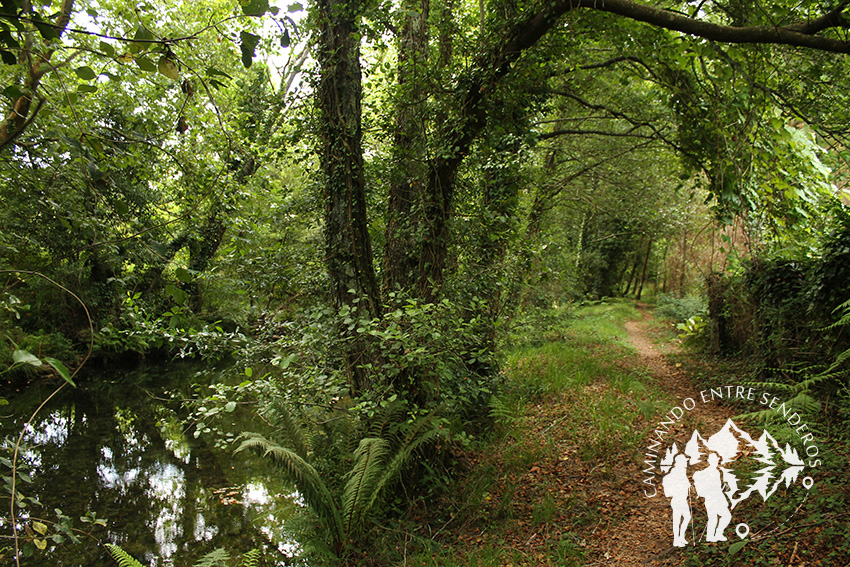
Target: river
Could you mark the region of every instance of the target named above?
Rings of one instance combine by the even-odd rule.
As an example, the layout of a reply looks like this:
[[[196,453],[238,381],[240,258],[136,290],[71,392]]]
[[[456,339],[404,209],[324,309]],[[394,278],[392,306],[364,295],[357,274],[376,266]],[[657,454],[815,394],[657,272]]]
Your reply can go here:
[[[191,384],[223,381],[228,372],[180,362],[166,371],[156,366],[125,371],[101,371],[80,380],[79,388],[66,387],[37,414],[31,425],[25,425],[31,414],[55,387],[35,383],[19,393],[4,393],[10,404],[0,408],[0,456],[11,459],[11,447],[25,426],[19,461],[32,482],[19,481],[17,488],[25,496],[39,500],[18,511],[32,530],[36,517],[48,530],[46,539],[36,531],[22,532],[20,544],[35,554],[21,559],[21,566],[116,567],[103,543],[115,543],[145,565],[153,567],[191,567],[205,554],[221,548],[235,558],[254,548],[263,549],[265,565],[283,565],[300,550],[285,526],[301,503],[293,487],[281,481],[271,465],[248,453],[233,454],[233,447],[218,442],[213,434],[196,437],[183,421],[180,403],[170,402],[162,395],[165,385],[189,395]],[[0,494],[0,560],[13,564],[8,491]],[[223,427],[237,434],[242,428],[252,429],[248,410],[229,413]],[[71,520],[81,543],[56,534],[57,509]],[[34,549],[33,536],[48,544],[45,550]],[[9,477],[8,463],[0,465],[6,485]],[[88,514],[89,522],[79,520]]]

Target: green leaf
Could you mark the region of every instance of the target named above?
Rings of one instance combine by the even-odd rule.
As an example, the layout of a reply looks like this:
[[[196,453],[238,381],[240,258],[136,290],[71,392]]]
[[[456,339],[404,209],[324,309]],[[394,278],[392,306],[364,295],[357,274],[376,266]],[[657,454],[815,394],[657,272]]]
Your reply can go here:
[[[0,50],[0,57],[5,65],[17,65],[17,58],[12,52],[5,50]]]
[[[233,77],[226,73],[216,68],[211,66],[206,71],[207,76],[217,76],[224,77],[228,79],[233,79]]]
[[[38,533],[42,535],[46,534],[48,529],[46,525],[45,524],[41,522],[35,521],[32,525],[33,530]]]
[[[246,367],[244,371],[244,373],[248,378],[252,377],[253,372],[252,367]]]
[[[33,13],[31,22],[36,28],[44,39],[48,41],[59,38],[58,30],[51,24],[43,21],[40,15],[36,13]]]
[[[47,546],[47,543],[45,539],[34,539],[33,541],[36,547],[40,550],[45,550]]]
[[[741,540],[743,541],[736,542],[729,546],[729,554],[732,555],[736,553],[742,549],[748,542],[748,540]]]
[[[270,10],[269,0],[241,0],[242,9],[244,14],[250,16],[261,16]]]
[[[56,370],[65,381],[75,387],[76,386],[71,377],[71,375],[67,367],[60,361],[56,359],[49,357],[45,357],[44,360]]]
[[[256,48],[260,40],[260,36],[255,35],[248,32],[242,31],[240,34],[241,43],[242,63],[247,68],[251,67]]]
[[[18,49],[21,47],[19,42],[15,38],[8,29],[0,27],[0,43],[11,49]]]
[[[92,80],[96,78],[97,74],[90,67],[86,66],[82,66],[74,69],[75,74],[82,80]]]
[[[110,44],[103,41],[99,41],[99,49],[108,57],[115,57],[115,51],[114,47]]]
[[[157,72],[159,67],[155,64],[148,58],[142,55],[135,57],[136,64],[144,71],[149,72]]]
[[[165,286],[165,293],[169,295],[173,298],[175,302],[182,305],[189,297],[188,293],[181,289],[173,285],[170,284]]]
[[[3,95],[9,98],[13,103],[25,93],[21,88],[16,85],[8,85],[3,91]]]
[[[13,359],[14,363],[19,364],[26,364],[37,367],[41,366],[42,362],[39,358],[27,351],[22,349],[18,349],[13,352]]]
[[[295,12],[302,11],[303,7],[301,3],[297,2],[296,3],[290,4],[288,8],[289,13]]]
[[[164,54],[158,62],[158,72],[172,80],[179,80],[180,76],[180,72],[177,64],[166,56]]]
[[[183,282],[188,283],[192,281],[192,274],[187,270],[181,267],[177,267],[175,271],[175,275],[177,279]]]
[[[92,93],[97,92],[98,88],[96,85],[95,85],[82,84],[78,86],[77,91],[79,93]]]
[[[284,32],[282,36],[281,37],[280,43],[281,47],[286,48],[290,46],[291,41],[290,37],[289,32],[288,30],[284,30]]]
[[[298,358],[297,354],[294,353],[289,355],[281,361],[280,366],[282,369],[286,369],[290,364]]]
[[[149,41],[154,39],[153,34],[143,25],[139,25],[133,38],[135,41],[130,44],[129,49],[130,53],[137,54],[149,50],[152,45],[153,44]]]
[[[129,206],[123,201],[119,200],[113,203],[113,207],[116,213],[121,216],[126,216],[129,212]]]
[[[235,401],[229,401],[225,406],[224,411],[225,409],[225,412],[229,413],[234,411],[237,405]]]
[[[103,178],[103,172],[98,168],[97,164],[93,161],[88,161],[86,167],[88,173],[90,177],[94,181],[98,181]]]

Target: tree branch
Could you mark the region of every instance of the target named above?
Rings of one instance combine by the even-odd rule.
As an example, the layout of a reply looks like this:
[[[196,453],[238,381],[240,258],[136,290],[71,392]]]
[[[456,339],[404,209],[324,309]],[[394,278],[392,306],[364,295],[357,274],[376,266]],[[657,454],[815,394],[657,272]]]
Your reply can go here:
[[[839,53],[850,53],[850,42],[819,36],[814,34],[831,28],[848,28],[850,21],[843,13],[848,4],[848,0],[841,2],[838,7],[822,17],[807,23],[798,23],[780,27],[774,26],[749,26],[743,27],[729,26],[702,21],[669,11],[628,0],[578,0],[572,8],[585,8],[614,14],[667,29],[683,33],[726,43],[743,44],[777,44],[811,48],[824,51]]]
[[[658,137],[645,134],[641,134],[633,132],[640,126],[635,126],[625,132],[615,132],[603,130],[569,129],[562,129],[556,130],[539,135],[539,140],[544,140],[566,135],[592,135],[612,137],[625,137],[640,138],[650,140],[654,140]]]

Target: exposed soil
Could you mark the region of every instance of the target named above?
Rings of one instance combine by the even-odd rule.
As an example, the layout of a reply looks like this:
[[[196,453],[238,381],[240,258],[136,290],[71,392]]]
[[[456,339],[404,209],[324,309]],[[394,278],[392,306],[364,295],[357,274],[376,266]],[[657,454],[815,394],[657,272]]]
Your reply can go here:
[[[598,551],[597,563],[591,561],[587,564],[629,566],[663,565],[667,566],[678,565],[681,560],[681,550],[672,546],[672,521],[669,500],[663,496],[663,490],[658,486],[658,494],[652,498],[643,497],[624,520],[599,537],[594,546]],[[651,341],[648,323],[650,316],[645,306],[638,303],[643,316],[642,320],[626,322],[625,326],[632,343],[639,353],[641,365],[646,367],[660,386],[674,401],[680,401],[696,395],[697,389],[691,382],[690,378],[682,369],[667,362],[664,351]],[[675,428],[679,438],[696,428],[705,431],[717,431],[732,415],[732,409],[716,404],[697,404]],[[643,479],[641,471],[622,471],[623,474],[631,474],[635,486],[639,486]],[[667,354],[676,347],[667,344]]]

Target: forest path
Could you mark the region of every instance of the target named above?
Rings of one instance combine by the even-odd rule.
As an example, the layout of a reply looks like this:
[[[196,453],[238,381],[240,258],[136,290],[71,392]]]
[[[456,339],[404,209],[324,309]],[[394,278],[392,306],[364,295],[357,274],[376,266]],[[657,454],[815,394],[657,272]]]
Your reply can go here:
[[[662,486],[657,486],[658,494],[651,498],[641,497],[637,507],[633,508],[623,521],[614,526],[591,545],[597,551],[585,565],[597,565],[629,567],[636,566],[678,566],[684,561],[681,550],[672,546],[672,522],[670,502],[663,494]],[[652,318],[648,306],[639,302],[635,305],[641,313],[641,319],[626,322],[625,327],[630,341],[640,355],[638,365],[649,372],[657,387],[665,392],[676,405],[680,405],[684,399],[697,397],[699,389],[693,385],[690,376],[677,364],[670,364],[665,355],[677,353],[678,348],[675,344],[667,343],[660,345],[654,343],[649,323]],[[717,404],[699,404],[672,428],[676,439],[688,438],[688,433],[697,427],[702,431],[718,430],[733,413],[731,409]],[[693,533],[694,525],[703,526],[701,510],[693,509],[694,518],[688,531],[688,540],[691,545],[702,537]],[[635,485],[641,485],[644,475],[643,471],[634,471]],[[663,414],[658,417],[658,422],[663,418]],[[661,408],[665,412],[671,408]]]

